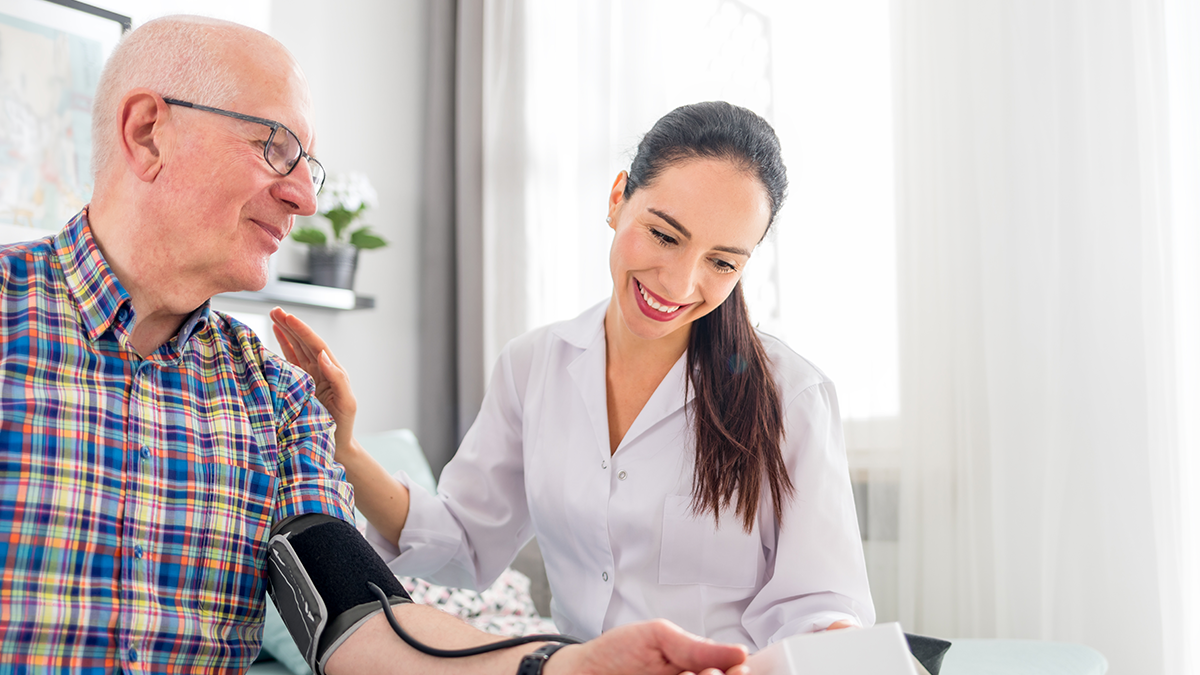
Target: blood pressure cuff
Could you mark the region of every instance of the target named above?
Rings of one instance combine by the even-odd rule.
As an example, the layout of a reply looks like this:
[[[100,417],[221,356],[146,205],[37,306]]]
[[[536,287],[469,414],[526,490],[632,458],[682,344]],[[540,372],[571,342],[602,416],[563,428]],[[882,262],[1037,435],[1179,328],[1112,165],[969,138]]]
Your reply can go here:
[[[378,598],[367,588],[367,582],[373,582],[383,590],[393,605],[411,602],[411,598],[393,574],[356,529],[344,521],[322,514],[306,514],[285,519],[273,529],[268,549],[269,592],[289,632],[315,674],[323,675],[327,657],[373,615],[382,611]]]

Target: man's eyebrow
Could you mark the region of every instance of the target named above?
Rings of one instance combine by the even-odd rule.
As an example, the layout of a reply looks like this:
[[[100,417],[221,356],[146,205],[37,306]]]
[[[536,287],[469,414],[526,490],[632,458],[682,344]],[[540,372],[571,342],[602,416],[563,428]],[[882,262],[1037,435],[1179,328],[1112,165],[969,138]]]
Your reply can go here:
[[[690,231],[681,224],[673,217],[657,209],[651,207],[646,210],[665,221],[682,234],[686,238],[690,240],[692,237]],[[739,247],[715,246],[713,249],[746,257],[750,257],[751,253],[748,251]]]

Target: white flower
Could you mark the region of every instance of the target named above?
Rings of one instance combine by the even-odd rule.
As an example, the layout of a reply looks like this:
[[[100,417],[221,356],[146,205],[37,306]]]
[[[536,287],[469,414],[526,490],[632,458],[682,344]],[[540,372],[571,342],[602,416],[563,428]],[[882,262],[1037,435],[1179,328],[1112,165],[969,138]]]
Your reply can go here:
[[[327,177],[322,190],[318,197],[318,209],[320,213],[325,214],[339,207],[351,212],[355,212],[362,206],[372,207],[377,205],[378,195],[364,173],[356,172],[351,172],[343,174],[333,174]]]

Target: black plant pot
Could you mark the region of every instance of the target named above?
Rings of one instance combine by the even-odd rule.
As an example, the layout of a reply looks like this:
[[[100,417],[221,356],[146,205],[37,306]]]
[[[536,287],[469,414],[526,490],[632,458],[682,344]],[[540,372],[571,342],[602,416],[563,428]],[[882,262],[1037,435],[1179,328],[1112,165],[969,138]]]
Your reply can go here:
[[[357,263],[358,250],[355,246],[343,245],[310,245],[309,250],[309,266],[311,282],[317,285],[348,289],[353,289],[354,279]]]

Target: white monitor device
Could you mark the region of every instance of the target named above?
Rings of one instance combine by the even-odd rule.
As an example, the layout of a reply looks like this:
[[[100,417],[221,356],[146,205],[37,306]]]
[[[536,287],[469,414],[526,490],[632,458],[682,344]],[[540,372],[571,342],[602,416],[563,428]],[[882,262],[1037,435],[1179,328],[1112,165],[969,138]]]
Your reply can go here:
[[[885,623],[868,628],[858,629],[854,628],[793,636],[772,645],[751,656],[747,662],[754,675],[918,675],[899,623]]]

